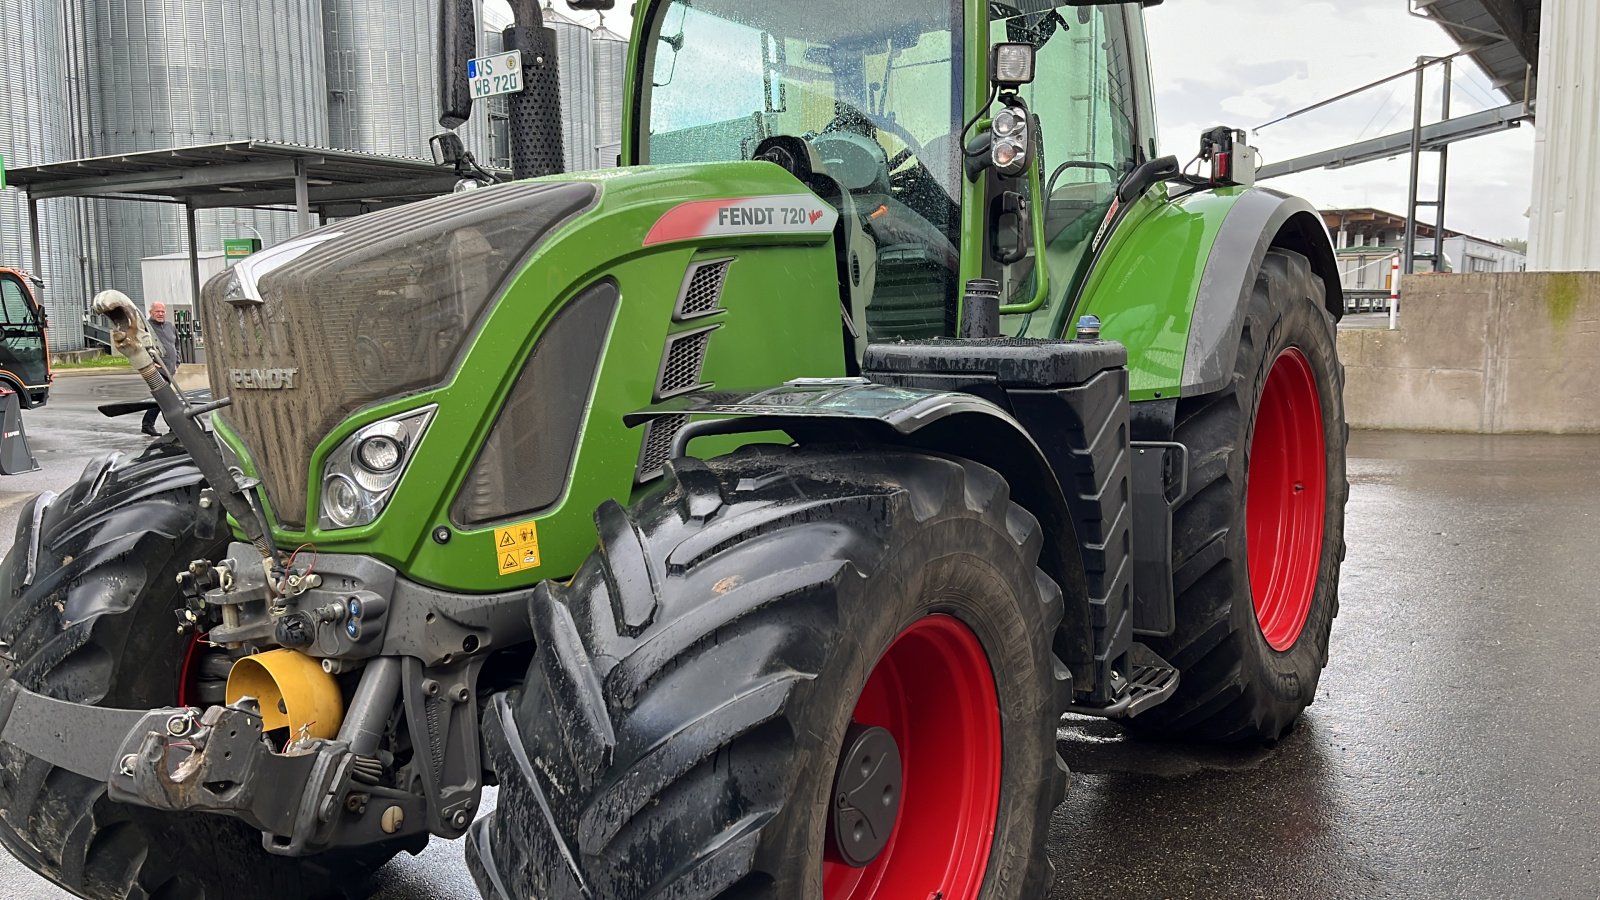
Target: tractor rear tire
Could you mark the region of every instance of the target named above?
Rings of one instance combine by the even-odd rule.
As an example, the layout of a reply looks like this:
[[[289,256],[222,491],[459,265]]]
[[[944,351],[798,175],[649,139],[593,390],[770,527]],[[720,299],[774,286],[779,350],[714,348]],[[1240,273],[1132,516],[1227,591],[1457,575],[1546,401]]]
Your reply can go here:
[[[1052,874],[1044,847],[1052,811],[1064,795],[1067,772],[1056,751],[1056,728],[1069,696],[1069,676],[1050,646],[1064,603],[1058,587],[1036,567],[1042,533],[996,472],[972,463],[896,450],[831,452],[753,447],[710,463],[683,459],[669,466],[662,488],[628,511],[610,501],[596,513],[601,545],[567,586],[541,586],[530,607],[537,649],[523,688],[492,698],[484,725],[485,745],[501,784],[497,808],[469,833],[468,862],[485,897],[498,899],[603,897],[612,900],[733,898],[1031,900],[1048,895]],[[863,831],[837,823],[855,765],[841,766],[844,748],[872,724],[889,730],[906,765],[872,770],[901,774],[898,812]],[[838,841],[842,832],[889,840],[862,869],[844,863]]]
[[[1231,383],[1221,391],[1179,401],[1175,436],[1191,453],[1190,490],[1174,514],[1173,553],[1177,630],[1168,638],[1146,639],[1152,648],[1181,671],[1181,681],[1172,699],[1127,723],[1136,732],[1233,742],[1278,739],[1313,700],[1328,654],[1331,625],[1337,611],[1347,485],[1345,466],[1346,429],[1342,401],[1344,372],[1336,353],[1335,321],[1324,305],[1324,285],[1301,254],[1274,248],[1267,253],[1247,308]]]
[[[75,702],[134,709],[178,705],[193,636],[178,633],[176,574],[195,558],[218,559],[229,535],[214,510],[207,539],[196,534],[201,474],[173,440],[153,443],[137,460],[110,468],[96,460],[78,483],[45,506],[35,530],[34,515],[46,498],[39,496],[22,508],[15,540],[0,569],[0,658],[6,675],[32,691]],[[237,819],[202,813],[173,813],[109,801],[104,783],[56,767],[9,745],[0,744],[0,844],[34,871],[77,896],[99,900],[143,898],[197,900],[340,897],[398,851],[397,847],[374,847],[304,860],[270,855],[263,849],[260,833]],[[36,545],[38,554],[30,579],[28,557]]]

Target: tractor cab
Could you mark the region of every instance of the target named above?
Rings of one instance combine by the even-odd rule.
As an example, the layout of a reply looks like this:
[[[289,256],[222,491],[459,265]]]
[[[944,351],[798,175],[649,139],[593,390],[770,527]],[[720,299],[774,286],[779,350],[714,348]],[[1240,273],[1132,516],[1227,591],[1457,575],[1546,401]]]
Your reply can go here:
[[[48,398],[52,377],[46,333],[47,313],[37,299],[37,290],[43,287],[42,281],[18,269],[0,267],[0,384],[17,394],[20,403],[25,408],[44,405]]]
[[[777,4],[732,0],[662,0],[645,11],[643,61],[627,158],[638,165],[764,159],[788,169],[841,212],[835,236],[843,298],[858,351],[868,342],[945,335],[946,312],[968,278],[1000,281],[1006,333],[1058,336],[1092,254],[1095,238],[1113,212],[1116,185],[1153,153],[1152,112],[1135,82],[1146,77],[1141,18],[1135,6],[1071,6],[1062,2],[985,3],[986,17],[968,15],[947,0],[865,4],[849,0]],[[994,122],[1023,122],[1032,146],[994,166]],[[1004,44],[1032,56],[1032,79],[1007,83],[993,69],[994,47]]]

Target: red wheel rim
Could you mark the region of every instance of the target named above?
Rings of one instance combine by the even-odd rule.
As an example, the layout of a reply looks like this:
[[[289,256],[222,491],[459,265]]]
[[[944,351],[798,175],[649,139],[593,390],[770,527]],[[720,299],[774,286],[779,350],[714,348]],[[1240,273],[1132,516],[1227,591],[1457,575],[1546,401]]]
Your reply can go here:
[[[1306,357],[1298,348],[1289,347],[1274,362],[1263,391],[1250,450],[1247,495],[1247,555],[1253,606],[1264,638],[1275,651],[1287,651],[1295,644],[1309,616],[1321,556],[1326,498],[1326,452],[1321,406],[1314,374]]]
[[[997,692],[987,657],[975,634],[955,617],[935,614],[917,621],[900,634],[876,664],[851,715],[857,724],[882,726],[892,734],[901,753],[903,778],[900,807],[888,844],[871,864],[855,869],[834,857],[831,848],[823,863],[824,900],[857,900],[940,896],[944,900],[976,900],[981,889],[997,820],[1002,763],[1002,749]]]

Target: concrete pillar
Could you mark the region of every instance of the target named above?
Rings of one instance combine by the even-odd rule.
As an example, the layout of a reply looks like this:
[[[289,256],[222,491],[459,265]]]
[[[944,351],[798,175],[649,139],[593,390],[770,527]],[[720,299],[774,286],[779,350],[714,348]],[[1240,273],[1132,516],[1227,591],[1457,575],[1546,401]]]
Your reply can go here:
[[[1533,271],[1600,271],[1600,175],[1600,155],[1594,137],[1600,130],[1600,77],[1594,61],[1595,48],[1600,45],[1600,4],[1590,0],[1543,0],[1536,108],[1537,118],[1528,270]]]

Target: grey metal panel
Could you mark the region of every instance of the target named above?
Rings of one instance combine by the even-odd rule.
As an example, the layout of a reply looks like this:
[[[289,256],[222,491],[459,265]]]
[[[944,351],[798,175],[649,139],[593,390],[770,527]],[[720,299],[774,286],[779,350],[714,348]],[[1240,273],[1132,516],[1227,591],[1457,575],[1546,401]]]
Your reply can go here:
[[[326,147],[329,130],[321,0],[257,0],[248,4],[226,0],[74,0],[75,12],[86,36],[88,84],[88,154],[105,155],[254,138]],[[143,298],[139,259],[186,249],[182,207],[122,201],[88,200],[93,234],[91,291],[114,286],[139,300],[188,298]],[[291,235],[294,217],[279,213],[251,211],[214,211],[198,215],[201,248],[217,249],[223,237],[259,236],[270,245]]]
[[[1600,40],[1600,10],[1585,0],[1545,3],[1542,33],[1545,43],[1541,50],[1540,137],[1535,150],[1528,270],[1533,271],[1600,271],[1600,173],[1596,164],[1595,140],[1600,131],[1600,80],[1597,76],[1596,47]]]
[[[554,31],[560,70],[563,142],[567,172],[596,169],[598,158],[595,121],[593,114],[594,78],[592,55],[593,33],[586,27],[562,14],[548,4],[543,12],[546,27]]]
[[[436,0],[322,0],[326,61],[330,147],[417,158],[429,158],[429,138],[443,130],[439,125],[436,77],[439,48],[434,19]],[[470,121],[459,130],[467,149],[480,161],[491,158],[487,116],[477,108]],[[498,47],[485,47],[480,39],[479,55],[494,52]],[[482,4],[478,2],[478,22],[484,23]]]
[[[622,138],[622,124],[628,46],[627,39],[602,26],[594,32],[592,45],[595,141],[598,149],[597,166],[604,168],[615,167]]]
[[[60,3],[47,0],[0,0],[0,23],[4,23],[5,49],[0,52],[0,152],[9,168],[70,157],[73,139],[67,59],[67,18]],[[82,281],[77,249],[80,245],[78,201],[57,200],[41,203],[39,225],[42,253],[42,271],[33,273],[47,281],[43,299],[53,324],[50,334],[52,349],[75,349],[82,346],[81,330],[75,326],[83,307]],[[33,270],[27,201],[19,191],[0,191],[0,264]]]

